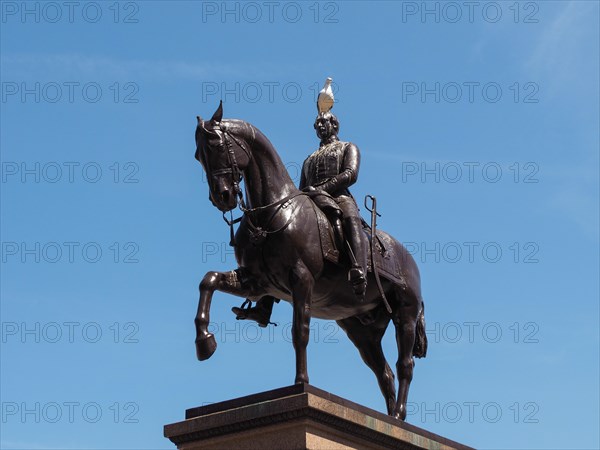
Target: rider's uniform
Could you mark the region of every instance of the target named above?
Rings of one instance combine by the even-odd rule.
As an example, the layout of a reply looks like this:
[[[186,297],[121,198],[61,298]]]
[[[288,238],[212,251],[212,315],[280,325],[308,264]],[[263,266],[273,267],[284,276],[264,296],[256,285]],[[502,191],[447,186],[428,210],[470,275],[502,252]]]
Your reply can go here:
[[[336,141],[321,147],[314,152],[304,161],[300,184],[300,189],[310,186],[328,192],[335,200],[342,211],[344,218],[360,217],[357,204],[347,188],[356,182],[360,164],[360,154],[358,149],[353,143]]]
[[[330,194],[342,213],[344,234],[351,248],[353,257],[352,268],[349,272],[349,277],[359,298],[363,298],[366,286],[366,279],[368,244],[363,231],[361,218],[355,201],[347,188],[357,181],[360,162],[360,154],[356,145],[348,142],[335,141],[320,147],[304,161],[300,185],[301,189],[310,186]],[[323,205],[316,197],[316,203],[325,210],[331,210],[333,205],[328,205],[326,200]]]

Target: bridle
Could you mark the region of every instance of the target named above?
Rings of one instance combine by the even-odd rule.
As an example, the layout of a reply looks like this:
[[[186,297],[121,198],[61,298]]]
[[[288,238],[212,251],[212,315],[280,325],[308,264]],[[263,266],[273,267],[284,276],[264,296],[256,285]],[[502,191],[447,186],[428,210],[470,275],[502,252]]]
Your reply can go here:
[[[231,141],[232,140],[242,149],[247,156],[249,161],[252,159],[252,154],[246,147],[243,142],[238,139],[229,131],[227,126],[218,121],[212,128],[217,131],[221,139],[220,149],[221,149],[227,152],[228,160],[228,167],[214,171],[212,175],[218,175],[230,173],[232,178],[234,194],[236,198],[236,206],[240,206],[243,212],[245,208],[242,190],[240,186],[240,182],[242,178],[242,173],[239,167]]]
[[[252,160],[252,155],[245,145],[231,133],[226,125],[221,122],[217,122],[212,126],[212,130],[216,131],[220,138],[221,142],[219,148],[227,153],[229,167],[222,168],[211,172],[211,176],[226,174],[231,174],[233,186],[233,193],[236,199],[236,205],[244,213],[247,209],[244,202],[243,193],[240,184],[242,177],[242,172],[239,167],[231,141],[232,140],[245,152],[249,160]],[[233,226],[241,221],[243,216],[233,219],[233,213],[231,209],[229,212],[230,218],[226,218],[226,212],[222,212],[223,219],[230,228],[230,245],[235,247],[235,242]]]

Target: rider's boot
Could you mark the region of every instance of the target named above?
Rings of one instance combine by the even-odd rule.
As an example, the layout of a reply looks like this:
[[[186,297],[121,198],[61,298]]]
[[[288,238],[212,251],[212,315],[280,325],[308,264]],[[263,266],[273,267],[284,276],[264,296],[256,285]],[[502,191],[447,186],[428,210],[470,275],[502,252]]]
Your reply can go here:
[[[265,296],[258,300],[255,307],[251,307],[251,301],[247,299],[242,305],[241,307],[233,307],[232,311],[236,316],[236,320],[252,320],[258,323],[259,327],[266,327],[271,323],[270,320],[274,303],[277,299],[271,296]]]
[[[334,229],[334,233],[336,242],[338,249],[342,249],[344,244],[344,236],[342,222],[340,217],[334,217],[336,218],[332,221]]]
[[[362,226],[360,217],[348,217],[344,221],[346,236],[354,255],[355,261],[348,273],[348,278],[352,285],[356,296],[359,300],[363,301],[366,292],[367,278],[367,265],[368,243],[365,237]]]

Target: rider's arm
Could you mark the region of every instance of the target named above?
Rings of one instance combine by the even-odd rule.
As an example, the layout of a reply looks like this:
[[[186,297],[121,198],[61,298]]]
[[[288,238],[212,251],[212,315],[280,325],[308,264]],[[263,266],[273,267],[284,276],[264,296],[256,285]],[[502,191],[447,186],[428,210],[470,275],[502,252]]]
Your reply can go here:
[[[306,184],[306,179],[304,171],[304,167],[301,172],[301,177],[299,187],[301,190],[305,188]]]
[[[351,143],[347,143],[345,150],[344,155],[339,174],[318,187],[318,188],[327,192],[332,195],[341,190],[347,188],[356,182],[360,164],[360,153],[358,147]]]
[[[301,172],[301,177],[299,187],[300,191],[301,190],[305,189],[307,186],[306,177],[305,173],[306,173],[307,160],[304,161]]]

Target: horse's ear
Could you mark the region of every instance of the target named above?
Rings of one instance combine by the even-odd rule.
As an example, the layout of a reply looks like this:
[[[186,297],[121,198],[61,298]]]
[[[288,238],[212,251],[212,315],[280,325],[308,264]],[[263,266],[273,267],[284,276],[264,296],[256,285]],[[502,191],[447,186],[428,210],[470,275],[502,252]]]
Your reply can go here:
[[[199,116],[197,116],[197,118],[198,126],[202,127],[204,122],[203,121],[201,117]]]
[[[212,122],[221,122],[223,115],[223,108],[222,101],[221,99],[219,106],[213,115],[211,119]]]

